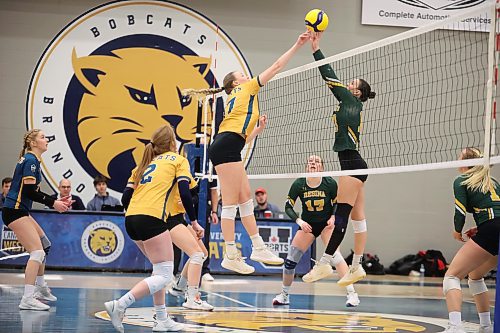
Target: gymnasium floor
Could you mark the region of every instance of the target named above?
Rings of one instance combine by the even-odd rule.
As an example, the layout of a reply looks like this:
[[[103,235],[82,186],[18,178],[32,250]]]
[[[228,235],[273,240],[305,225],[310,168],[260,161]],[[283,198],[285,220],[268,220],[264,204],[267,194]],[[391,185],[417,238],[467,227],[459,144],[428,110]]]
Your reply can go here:
[[[215,275],[215,282],[203,282],[202,289],[207,301],[216,307],[212,313],[183,310],[181,301],[171,296],[167,297],[168,310],[177,321],[189,324],[187,332],[357,332],[441,332],[447,324],[447,313],[441,291],[441,278],[415,278],[395,276],[371,276],[355,286],[362,303],[356,308],[346,308],[344,290],[336,285],[336,279],[327,280],[313,284],[306,284],[296,279],[291,291],[291,305],[287,307],[272,307],[272,298],[280,291],[281,281],[276,277]],[[90,273],[48,271],[46,278],[54,293],[59,299],[48,312],[18,311],[18,304],[23,292],[23,271],[3,269],[0,273],[0,332],[17,333],[41,332],[48,333],[59,332],[110,333],[115,332],[104,311],[103,302],[120,296],[135,283],[146,275],[142,274]],[[148,297],[134,304],[128,310],[124,321],[125,332],[151,332],[152,322],[152,300]],[[474,305],[466,289],[464,295],[463,320],[467,321],[467,331],[476,332],[478,320]],[[492,302],[494,298],[494,280],[487,281]]]

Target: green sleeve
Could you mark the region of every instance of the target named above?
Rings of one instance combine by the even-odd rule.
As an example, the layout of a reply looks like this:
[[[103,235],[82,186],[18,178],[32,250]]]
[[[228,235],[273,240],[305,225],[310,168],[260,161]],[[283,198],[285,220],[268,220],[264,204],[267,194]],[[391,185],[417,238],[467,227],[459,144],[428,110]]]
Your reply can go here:
[[[350,102],[356,102],[356,98],[352,94],[339,80],[330,64],[326,64],[319,67],[320,72],[327,85],[337,99],[341,102],[347,101]],[[322,50],[318,50],[312,54],[316,61],[321,60],[325,58],[321,51]]]
[[[463,229],[465,222],[466,218],[467,196],[467,192],[465,186],[461,185],[463,178],[459,177],[455,179],[453,187],[454,187],[455,204],[454,223],[455,231],[461,233]]]
[[[285,206],[285,213],[294,221],[296,221],[299,217],[297,213],[295,212],[293,208],[298,197],[300,192],[300,187],[297,183],[297,181],[295,181],[292,185],[289,191],[287,200]]]

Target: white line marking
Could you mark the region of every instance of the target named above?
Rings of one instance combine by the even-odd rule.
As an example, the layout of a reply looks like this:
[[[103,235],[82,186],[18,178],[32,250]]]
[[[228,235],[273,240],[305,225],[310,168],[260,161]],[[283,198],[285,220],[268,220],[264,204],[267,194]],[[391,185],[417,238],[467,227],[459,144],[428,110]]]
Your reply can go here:
[[[212,292],[205,292],[208,294],[217,296],[231,301],[237,303],[251,308],[255,308],[255,306],[249,304],[244,302],[239,301],[233,298],[228,297],[218,293]]]

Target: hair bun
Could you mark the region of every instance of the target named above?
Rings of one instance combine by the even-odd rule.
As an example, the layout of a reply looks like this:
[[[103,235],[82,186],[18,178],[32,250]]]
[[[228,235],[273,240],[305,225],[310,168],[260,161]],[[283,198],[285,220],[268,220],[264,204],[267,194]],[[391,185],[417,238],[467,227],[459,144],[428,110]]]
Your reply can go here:
[[[372,91],[369,93],[369,99],[374,99],[376,95],[376,92]]]

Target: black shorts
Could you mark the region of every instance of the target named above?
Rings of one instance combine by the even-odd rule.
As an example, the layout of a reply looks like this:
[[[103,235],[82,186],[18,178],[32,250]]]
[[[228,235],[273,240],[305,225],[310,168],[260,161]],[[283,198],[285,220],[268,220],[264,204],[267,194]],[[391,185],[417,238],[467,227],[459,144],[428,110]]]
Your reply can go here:
[[[20,209],[16,209],[4,207],[2,209],[2,217],[3,223],[7,226],[11,223],[23,217],[28,216],[30,215],[28,211]]]
[[[235,162],[241,162],[241,152],[245,145],[245,139],[240,135],[236,133],[232,132],[224,132],[217,135],[214,140],[210,145],[208,154],[211,161],[214,166],[226,163]]]
[[[311,233],[316,238],[320,236],[323,230],[327,227],[327,223],[309,223],[311,227],[312,230]]]
[[[500,222],[500,216],[491,220],[486,221],[478,226],[478,231],[476,235],[472,237],[472,240],[482,248],[494,256],[498,255],[499,249],[499,244]]]
[[[132,240],[137,241],[144,241],[159,235],[174,228],[176,226],[183,223],[184,219],[182,214],[178,214],[170,217],[165,221],[155,217],[147,215],[136,215],[126,216],[125,221],[125,225],[127,233]]]
[[[357,150],[346,150],[338,152],[339,161],[341,166],[341,170],[347,170],[366,169],[368,168],[367,164],[361,156]],[[368,175],[352,175],[351,177],[357,178],[363,182],[367,181]]]

